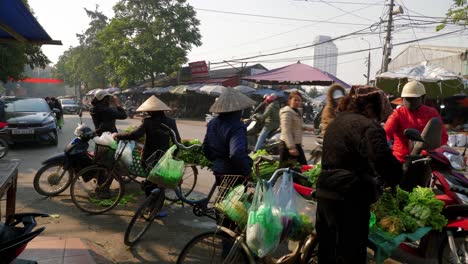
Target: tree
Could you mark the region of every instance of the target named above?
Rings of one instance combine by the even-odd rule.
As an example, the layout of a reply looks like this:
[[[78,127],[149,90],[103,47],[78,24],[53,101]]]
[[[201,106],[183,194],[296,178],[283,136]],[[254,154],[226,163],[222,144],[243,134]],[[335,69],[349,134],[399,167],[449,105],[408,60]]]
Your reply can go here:
[[[107,67],[114,71],[110,81],[119,81],[123,87],[136,80],[150,78],[154,87],[156,77],[162,74],[169,74],[180,69],[181,65],[187,61],[187,54],[193,46],[201,46],[201,37],[198,27],[200,23],[192,6],[186,3],[186,0],[120,0],[114,7],[115,18],[111,20],[108,26],[98,35],[104,48],[105,60]]]
[[[468,0],[453,0],[453,3],[446,14],[447,18],[443,20],[442,24],[438,25],[436,29],[438,31],[442,30],[448,22],[453,23],[461,25],[466,26],[468,25]]]
[[[50,61],[47,57],[42,51],[40,45],[34,45],[26,43],[0,43],[0,82],[6,83],[11,80],[15,81],[20,80],[26,77],[23,73],[25,64],[27,65],[32,69],[37,68],[35,67],[45,68]],[[33,15],[33,13],[26,0],[23,0],[23,2],[30,11]]]

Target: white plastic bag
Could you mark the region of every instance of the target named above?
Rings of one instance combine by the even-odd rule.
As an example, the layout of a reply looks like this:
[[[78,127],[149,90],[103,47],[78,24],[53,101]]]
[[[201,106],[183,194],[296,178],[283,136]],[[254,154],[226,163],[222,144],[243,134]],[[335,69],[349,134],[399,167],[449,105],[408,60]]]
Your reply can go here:
[[[103,132],[101,136],[97,137],[96,137],[93,139],[96,143],[97,144],[111,147],[116,146],[116,142],[113,138],[111,133],[109,132]]]
[[[278,209],[272,191],[271,185],[267,182],[261,179],[257,184],[252,204],[249,210],[248,220],[246,234],[246,241],[249,248],[259,257],[264,257],[275,249],[279,243],[282,230],[282,225]]]
[[[127,142],[123,141],[119,141],[117,149],[115,156],[115,159],[117,159],[119,154],[122,153],[120,157],[120,162],[128,168],[133,164],[132,154],[135,147],[135,142],[133,141],[129,141]]]

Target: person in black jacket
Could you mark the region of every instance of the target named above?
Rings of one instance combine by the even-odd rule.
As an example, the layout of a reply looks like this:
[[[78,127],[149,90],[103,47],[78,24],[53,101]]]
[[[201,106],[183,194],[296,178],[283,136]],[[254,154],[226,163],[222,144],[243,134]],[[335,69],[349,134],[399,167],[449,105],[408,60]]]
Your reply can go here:
[[[121,107],[119,102],[117,98],[111,96],[111,94],[104,90],[99,90],[95,95],[95,97],[91,103],[92,105],[90,112],[95,127],[96,135],[101,136],[103,132],[109,132],[114,133],[118,131],[115,124],[116,119],[126,119],[127,117],[125,110]]]
[[[322,171],[317,182],[317,217],[316,228],[319,242],[318,257],[319,263],[331,264],[338,263],[362,264],[366,263],[369,226],[370,206],[378,198],[383,182],[390,186],[395,186],[399,182],[402,175],[402,166],[393,155],[387,143],[385,132],[380,123],[386,120],[391,112],[390,104],[382,91],[375,87],[359,86],[351,89],[350,94],[344,97],[338,107],[338,113],[336,117],[329,125],[325,134],[323,144]]]
[[[114,138],[118,140],[137,140],[145,135],[145,140],[142,157],[142,164],[144,168],[147,166],[146,161],[155,151],[159,150],[163,153],[169,149],[171,141],[171,135],[168,129],[161,124],[164,124],[174,131],[176,135],[176,139],[179,143],[181,140],[175,120],[166,116],[164,111],[170,111],[171,109],[163,102],[153,95],[142,104],[136,111],[139,112],[147,112],[150,116],[143,119],[141,124],[137,129],[127,133],[118,133],[114,134]]]

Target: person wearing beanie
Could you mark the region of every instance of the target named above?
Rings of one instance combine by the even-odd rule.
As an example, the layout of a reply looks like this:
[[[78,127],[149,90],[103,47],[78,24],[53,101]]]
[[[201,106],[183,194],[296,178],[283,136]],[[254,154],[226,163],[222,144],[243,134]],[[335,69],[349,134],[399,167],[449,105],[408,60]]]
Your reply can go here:
[[[119,100],[106,91],[101,89],[96,93],[94,98],[91,103],[92,105],[90,112],[95,128],[96,133],[99,137],[105,132],[109,132],[113,133],[118,132],[115,123],[117,119],[126,119],[127,117],[124,109],[120,105]]]
[[[223,175],[241,175],[248,176],[251,174],[253,162],[248,155],[248,151],[247,132],[245,124],[241,120],[242,110],[252,107],[255,103],[251,98],[233,89],[227,88],[220,96],[211,107],[209,111],[218,114],[207,124],[207,131],[203,143],[203,151],[206,157],[213,163],[212,170],[216,178],[216,182],[220,185]]]
[[[388,141],[393,141],[393,155],[403,164],[406,156],[410,153],[409,144],[409,140],[405,137],[403,133],[405,129],[410,128],[416,129],[421,133],[432,118],[436,118],[443,124],[442,120],[436,109],[425,105],[424,104],[426,92],[423,84],[417,81],[410,81],[403,88],[401,96],[403,99],[403,106],[396,109],[388,119],[385,125],[385,129]],[[442,132],[440,136],[440,141],[438,145],[445,145],[448,140],[448,135],[444,125],[442,125]]]
[[[393,155],[387,143],[385,133],[380,123],[386,120],[392,111],[389,101],[381,90],[375,87],[367,86],[356,86],[351,88],[350,93],[341,99],[337,111],[337,115],[332,123],[330,123],[325,134],[323,143],[322,170],[317,182],[317,200],[316,227],[319,245],[318,254],[318,263],[345,263],[362,264],[367,263],[367,248],[369,228],[370,205],[378,199],[383,181],[392,187],[398,184],[402,174],[401,165]]]

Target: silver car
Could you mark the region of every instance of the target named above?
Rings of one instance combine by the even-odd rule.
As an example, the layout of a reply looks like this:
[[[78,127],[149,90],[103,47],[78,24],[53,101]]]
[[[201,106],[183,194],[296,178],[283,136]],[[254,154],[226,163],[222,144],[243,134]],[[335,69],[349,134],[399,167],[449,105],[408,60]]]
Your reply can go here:
[[[64,114],[78,114],[80,107],[75,100],[71,99],[59,99]]]

